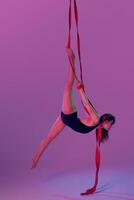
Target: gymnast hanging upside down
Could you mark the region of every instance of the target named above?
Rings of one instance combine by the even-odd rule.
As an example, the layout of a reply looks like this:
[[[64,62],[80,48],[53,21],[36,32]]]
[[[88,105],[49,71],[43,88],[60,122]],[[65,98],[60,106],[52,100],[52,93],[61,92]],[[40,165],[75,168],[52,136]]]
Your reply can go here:
[[[66,48],[66,50],[69,60],[70,58],[71,63],[69,67],[69,76],[64,88],[63,102],[62,106],[62,110],[60,114],[57,118],[55,122],[48,133],[48,134],[41,142],[37,151],[34,155],[32,159],[32,165],[31,169],[35,168],[41,156],[48,145],[50,143],[60,134],[67,124],[70,128],[77,132],[83,133],[84,134],[89,132],[96,128],[96,130],[98,129],[101,124],[102,130],[102,137],[101,142],[102,142],[106,141],[109,137],[109,131],[112,126],[115,122],[115,118],[112,114],[108,113],[106,113],[100,116],[98,113],[90,103],[83,89],[81,82],[75,79],[74,73],[75,71],[75,57],[73,52],[71,48]],[[90,115],[89,117],[79,118],[77,116],[77,111],[76,106],[75,106],[72,92],[72,88],[75,80],[76,80],[76,87],[78,90],[80,94],[82,102],[84,106]],[[72,68],[73,65],[73,70]]]

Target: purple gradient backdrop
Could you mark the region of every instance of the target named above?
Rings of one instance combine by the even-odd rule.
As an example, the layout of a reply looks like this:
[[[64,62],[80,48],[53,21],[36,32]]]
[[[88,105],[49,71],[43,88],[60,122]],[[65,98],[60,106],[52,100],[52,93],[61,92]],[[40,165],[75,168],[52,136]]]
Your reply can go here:
[[[0,4],[0,92],[0,133],[1,137],[0,142],[0,162],[1,174],[11,172],[12,169],[27,168],[29,169],[31,165],[31,159],[39,144],[42,138],[46,136],[52,124],[61,110],[62,98],[64,85],[67,78],[68,70],[68,63],[65,51],[68,30],[67,17],[68,1],[58,0],[46,0],[32,1],[28,0],[18,1],[2,0]],[[134,72],[134,28],[133,24],[134,18],[134,14],[133,10],[134,4],[134,0],[86,0],[82,1],[78,0],[79,16],[79,25],[81,40],[81,45],[83,69],[83,75],[85,80],[86,90],[90,100],[95,106],[99,113],[110,112],[116,116],[116,124],[111,130],[109,142],[102,146],[103,166],[108,167],[118,166],[121,167],[134,167],[133,152],[133,147],[134,135],[132,127],[133,122],[134,82],[133,74]],[[40,164],[44,169],[46,165],[51,168],[55,166],[65,168],[83,166],[94,165],[95,137],[94,132],[84,135],[77,133],[66,127],[64,131],[50,145],[41,159]],[[74,89],[74,93],[77,106],[80,111],[78,116],[85,116],[78,93]],[[74,33],[73,37],[73,47],[76,52],[76,35]]]

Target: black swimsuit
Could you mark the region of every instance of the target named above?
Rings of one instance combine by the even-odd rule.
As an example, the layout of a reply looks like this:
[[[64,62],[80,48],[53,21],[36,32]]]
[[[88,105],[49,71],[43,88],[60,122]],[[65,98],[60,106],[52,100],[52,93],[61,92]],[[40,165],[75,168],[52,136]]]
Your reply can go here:
[[[82,123],[78,117],[77,116],[77,112],[78,111],[74,112],[70,114],[66,114],[62,112],[61,113],[61,118],[65,125],[69,126],[71,128],[77,132],[83,133],[87,133],[91,131],[97,127],[100,123],[99,121],[96,125],[92,126],[88,126]]]

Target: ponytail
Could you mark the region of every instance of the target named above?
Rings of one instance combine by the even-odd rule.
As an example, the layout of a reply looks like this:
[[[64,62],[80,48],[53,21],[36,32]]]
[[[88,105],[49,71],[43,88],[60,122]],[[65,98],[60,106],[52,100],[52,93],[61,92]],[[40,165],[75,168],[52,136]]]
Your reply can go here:
[[[101,128],[101,138],[100,142],[102,143],[106,142],[109,138],[108,130],[104,129],[106,128]],[[98,127],[96,130],[96,135],[98,138]]]

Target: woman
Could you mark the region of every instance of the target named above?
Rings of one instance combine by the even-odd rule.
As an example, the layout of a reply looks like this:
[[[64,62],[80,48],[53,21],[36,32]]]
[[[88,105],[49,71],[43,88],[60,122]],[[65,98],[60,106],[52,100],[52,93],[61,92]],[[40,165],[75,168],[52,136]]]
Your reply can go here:
[[[76,87],[78,90],[80,94],[82,102],[86,110],[88,111],[89,115],[88,117],[80,118],[77,117],[77,110],[74,101],[72,92],[72,88],[75,80],[75,57],[73,52],[71,48],[66,48],[66,51],[69,59],[71,63],[70,62],[69,71],[69,76],[64,88],[63,102],[62,106],[62,110],[60,114],[51,128],[47,136],[42,140],[40,145],[37,151],[34,155],[32,159],[32,165],[31,169],[35,168],[40,158],[44,151],[47,147],[49,143],[53,141],[62,131],[65,127],[66,125],[73,129],[74,131],[82,133],[87,133],[98,127],[101,123],[102,131],[102,138],[101,142],[102,142],[108,139],[108,132],[113,124],[115,123],[115,118],[112,114],[106,113],[101,116],[98,114],[88,99],[83,89],[83,85],[78,81],[76,79]]]

